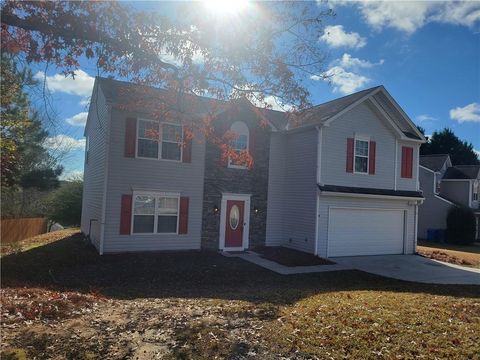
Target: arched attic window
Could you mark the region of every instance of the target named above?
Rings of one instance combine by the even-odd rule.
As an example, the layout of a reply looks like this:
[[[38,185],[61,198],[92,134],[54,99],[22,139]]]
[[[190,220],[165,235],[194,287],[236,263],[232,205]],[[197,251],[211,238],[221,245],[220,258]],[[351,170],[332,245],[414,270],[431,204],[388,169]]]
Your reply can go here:
[[[240,121],[236,121],[231,125],[230,131],[236,135],[235,139],[233,139],[231,145],[234,151],[244,151],[249,149],[250,136],[248,127],[245,123]],[[233,163],[230,158],[228,165],[229,167],[240,168],[245,168],[245,166],[243,165]]]

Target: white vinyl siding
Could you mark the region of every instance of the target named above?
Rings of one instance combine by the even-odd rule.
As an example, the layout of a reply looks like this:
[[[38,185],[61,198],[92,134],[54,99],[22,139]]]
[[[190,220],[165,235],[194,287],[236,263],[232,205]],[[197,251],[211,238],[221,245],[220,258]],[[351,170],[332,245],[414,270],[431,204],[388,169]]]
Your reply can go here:
[[[266,245],[281,245],[310,253],[314,252],[315,235],[316,189],[317,129],[309,129],[311,130],[288,134],[285,138],[283,135],[272,135],[270,154],[270,168],[267,221],[267,234]]]
[[[81,230],[84,234],[89,234],[92,242],[99,251],[100,249],[102,226],[103,205],[105,184],[107,173],[107,154],[108,144],[109,110],[103,92],[96,82],[92,95],[90,105],[88,122],[85,130],[85,134],[87,139],[85,157],[82,207]]]
[[[389,189],[394,189],[395,179],[395,142],[396,136],[385,122],[372,108],[368,103],[362,103],[332,122],[330,126],[322,128],[321,173],[321,183],[331,185]],[[365,173],[350,173],[346,171],[347,138],[360,138],[355,134],[368,134],[369,140],[376,142],[376,157],[375,176],[365,176]]]
[[[110,162],[109,168],[104,250],[106,253],[132,251],[179,250],[192,249],[200,249],[205,153],[205,140],[200,133],[195,133],[192,142],[192,163],[185,163],[177,161],[153,161],[149,159],[124,157],[124,147],[119,145],[125,143],[125,123],[127,117],[142,118],[137,113],[127,113],[117,110],[112,110],[112,117],[115,121],[111,131]],[[147,193],[160,192],[177,193],[182,197],[189,197],[188,222],[188,234],[142,234],[126,236],[119,235],[120,223],[120,209],[122,194]]]

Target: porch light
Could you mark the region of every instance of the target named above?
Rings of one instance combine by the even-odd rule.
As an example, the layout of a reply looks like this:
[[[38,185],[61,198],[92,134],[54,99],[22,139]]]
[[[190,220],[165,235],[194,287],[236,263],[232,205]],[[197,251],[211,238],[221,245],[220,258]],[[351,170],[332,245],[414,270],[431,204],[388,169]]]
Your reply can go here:
[[[257,214],[258,214],[260,210],[259,209],[258,207],[254,207],[254,213]]]
[[[214,205],[213,210],[213,212],[215,215],[218,214],[219,209],[217,205]]]

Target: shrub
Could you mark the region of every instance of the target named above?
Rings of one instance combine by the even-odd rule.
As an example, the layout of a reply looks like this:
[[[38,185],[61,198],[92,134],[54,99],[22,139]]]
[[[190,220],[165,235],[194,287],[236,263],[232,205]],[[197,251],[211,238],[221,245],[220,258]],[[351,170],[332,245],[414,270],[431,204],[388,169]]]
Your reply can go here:
[[[475,233],[476,229],[475,218],[474,212],[470,208],[462,207],[452,207],[449,211],[447,217],[447,240],[449,243],[460,244],[469,244],[475,242]]]

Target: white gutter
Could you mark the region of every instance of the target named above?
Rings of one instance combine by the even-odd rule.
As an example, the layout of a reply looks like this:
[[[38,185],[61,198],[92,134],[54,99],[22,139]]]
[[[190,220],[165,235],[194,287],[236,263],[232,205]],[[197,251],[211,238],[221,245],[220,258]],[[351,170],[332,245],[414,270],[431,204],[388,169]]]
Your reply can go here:
[[[364,198],[369,198],[388,199],[404,201],[412,201],[423,202],[424,198],[405,196],[382,195],[370,194],[353,193],[335,192],[325,191],[321,191],[320,195],[325,196],[345,197]]]

